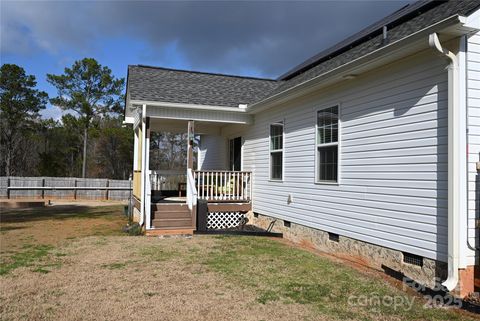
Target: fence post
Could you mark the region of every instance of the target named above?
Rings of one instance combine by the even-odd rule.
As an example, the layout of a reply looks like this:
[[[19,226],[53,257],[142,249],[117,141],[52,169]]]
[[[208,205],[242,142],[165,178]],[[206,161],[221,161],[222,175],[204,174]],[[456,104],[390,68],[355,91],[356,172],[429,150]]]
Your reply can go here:
[[[77,185],[77,181],[78,180],[74,179],[74,200],[78,199],[77,198],[77,188],[76,190]]]
[[[42,178],[42,192],[41,190],[42,199],[45,199],[45,188],[44,190],[45,184],[45,178]]]
[[[107,178],[106,185],[106,200],[110,199],[109,198],[109,181]]]
[[[7,178],[7,199],[10,199],[10,188],[9,190],[10,184],[10,178],[11,177]]]

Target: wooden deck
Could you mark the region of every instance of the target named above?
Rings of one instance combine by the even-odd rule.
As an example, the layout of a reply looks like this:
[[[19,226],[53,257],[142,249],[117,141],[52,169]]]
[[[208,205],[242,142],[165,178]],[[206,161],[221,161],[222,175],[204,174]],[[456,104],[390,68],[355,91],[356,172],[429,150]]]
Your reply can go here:
[[[207,213],[220,213],[224,217],[230,213],[237,216],[241,213],[249,212],[252,208],[251,199],[251,172],[241,171],[190,171],[187,176],[190,175],[190,183],[187,187],[187,190],[190,185],[190,195],[195,195],[196,199],[207,201]],[[162,190],[163,186],[170,179],[168,175],[161,171],[156,171],[151,176],[151,180],[156,183],[152,186],[151,221],[151,229],[147,230],[147,235],[184,234],[191,234],[196,228],[196,220],[197,218],[195,205],[190,204],[191,211],[188,206],[189,198],[180,196],[169,196],[165,197],[164,195],[172,195],[171,190]],[[171,186],[178,185],[178,174],[175,172],[176,183]]]

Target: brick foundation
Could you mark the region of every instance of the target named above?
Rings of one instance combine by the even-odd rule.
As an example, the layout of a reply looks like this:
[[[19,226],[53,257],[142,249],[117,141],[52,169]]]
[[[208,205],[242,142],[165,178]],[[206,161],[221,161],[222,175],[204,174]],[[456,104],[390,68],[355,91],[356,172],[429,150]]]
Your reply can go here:
[[[456,295],[462,298],[463,298],[474,292],[475,292],[475,266],[469,266],[465,269],[459,269],[459,283],[457,288],[455,292]]]

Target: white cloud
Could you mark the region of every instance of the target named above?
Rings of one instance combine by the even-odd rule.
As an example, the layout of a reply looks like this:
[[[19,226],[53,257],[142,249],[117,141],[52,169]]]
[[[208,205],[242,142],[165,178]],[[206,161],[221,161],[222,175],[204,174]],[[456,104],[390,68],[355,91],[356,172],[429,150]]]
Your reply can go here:
[[[40,114],[43,119],[49,119],[51,118],[57,121],[60,120],[64,113],[61,109],[55,106],[53,106],[49,105],[49,106],[41,111]]]

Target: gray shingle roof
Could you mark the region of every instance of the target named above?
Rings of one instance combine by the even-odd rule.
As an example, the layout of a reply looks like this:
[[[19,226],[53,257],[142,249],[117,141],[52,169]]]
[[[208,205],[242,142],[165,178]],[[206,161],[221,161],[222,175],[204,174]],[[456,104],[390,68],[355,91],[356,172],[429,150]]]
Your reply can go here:
[[[198,72],[186,71],[145,66],[129,66],[128,71],[128,83],[127,88],[130,100],[138,100],[207,105],[217,106],[238,107],[239,104],[249,104],[263,99],[279,85],[278,81],[273,80]]]
[[[264,79],[216,74],[143,66],[129,66],[127,89],[130,99],[152,101],[236,107],[240,104],[251,104],[257,102],[307,81],[376,50],[385,45],[381,29],[386,25],[388,29],[388,42],[396,41],[454,15],[460,15],[467,16],[480,7],[480,0],[454,0],[452,1],[420,1],[403,8],[332,47],[314,56],[285,74],[277,80]]]

